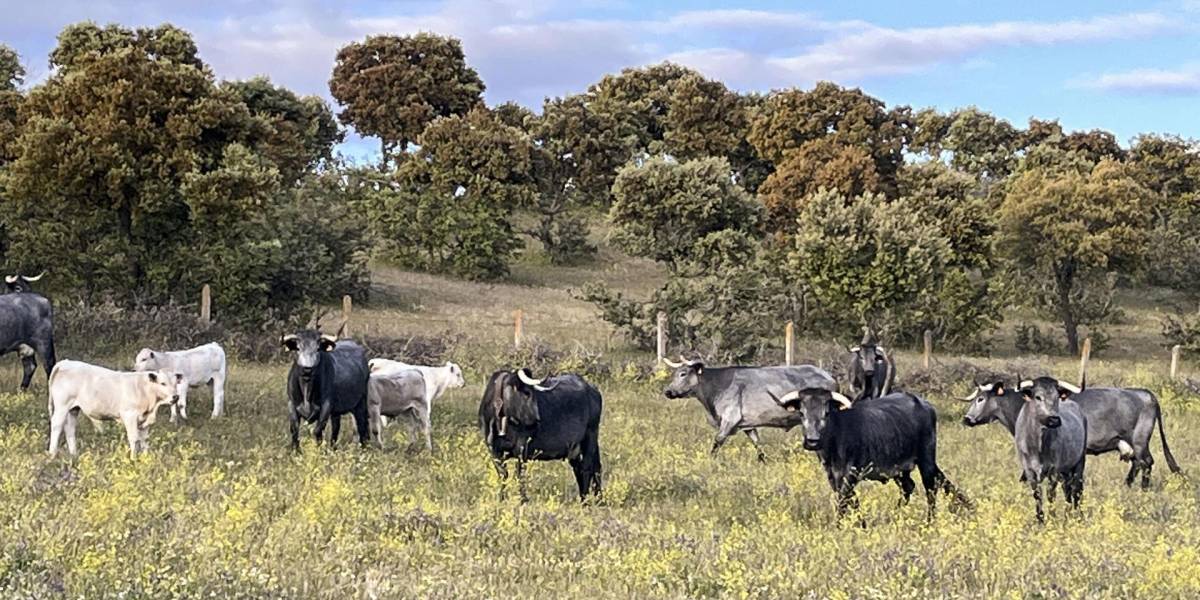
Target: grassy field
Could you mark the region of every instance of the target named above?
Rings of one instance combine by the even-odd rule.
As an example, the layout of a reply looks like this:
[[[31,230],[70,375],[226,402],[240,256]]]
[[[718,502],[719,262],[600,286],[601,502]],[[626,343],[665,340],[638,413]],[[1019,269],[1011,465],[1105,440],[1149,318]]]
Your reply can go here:
[[[596,382],[606,401],[601,437],[606,495],[597,505],[578,505],[570,470],[561,463],[537,464],[530,473],[530,502],[504,501],[474,420],[483,380],[511,336],[511,310],[525,309],[529,334],[566,350],[577,344],[635,357],[566,290],[598,277],[635,291],[647,291],[657,276],[652,265],[607,257],[602,268],[560,269],[522,263],[510,284],[471,284],[379,267],[374,300],[356,314],[355,329],[375,336],[444,331],[459,336],[450,357],[463,363],[469,383],[434,406],[435,455],[407,453],[399,426],[390,429],[387,448],[362,450],[346,441],[334,451],[306,445],[299,456],[288,451],[284,387],[286,363],[231,365],[226,418],[210,421],[208,392],[193,394],[190,422],[176,427],[163,419],[151,430],[151,452],[131,461],[118,426],[99,433],[83,422],[80,458],[47,458],[44,378],[28,394],[0,393],[0,598],[267,598],[666,597],[842,598],[1027,597],[1195,598],[1200,595],[1200,496],[1191,479],[1168,475],[1156,434],[1152,449],[1159,459],[1151,491],[1129,490],[1122,483],[1127,466],[1111,454],[1089,460],[1082,515],[1053,503],[1046,527],[1036,526],[1028,489],[1019,483],[1011,438],[997,425],[970,430],[958,424],[964,408],[950,397],[967,393],[965,380],[929,395],[940,412],[939,445],[941,466],[978,504],[972,513],[954,513],[944,500],[934,523],[925,522],[923,498],[899,507],[896,486],[861,486],[863,528],[834,520],[834,497],[814,456],[802,450],[796,432],[765,434],[768,464],[757,464],[749,441],[735,437],[715,459],[707,455],[712,432],[695,400],[666,400],[660,382],[617,373]],[[1148,386],[1161,395],[1171,447],[1187,471],[1200,461],[1200,402],[1167,384],[1151,306],[1135,306],[1121,343],[1091,368],[1093,382]],[[1023,356],[1020,367],[1072,377],[1074,360]],[[19,369],[11,358],[1,366],[0,389],[16,390]],[[1001,371],[1015,364],[1008,350],[978,363]],[[916,354],[900,353],[900,379],[917,370]]]

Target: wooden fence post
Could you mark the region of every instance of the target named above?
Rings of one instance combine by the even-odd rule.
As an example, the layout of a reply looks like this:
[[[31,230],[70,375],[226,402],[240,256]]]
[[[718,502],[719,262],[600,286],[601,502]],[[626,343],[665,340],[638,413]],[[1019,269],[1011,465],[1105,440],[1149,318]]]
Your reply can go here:
[[[350,295],[344,295],[342,299],[342,324],[341,335],[344,337],[351,337],[349,323],[352,311],[352,299]]]
[[[1173,380],[1177,378],[1178,372],[1178,366],[1181,349],[1181,345],[1177,344],[1172,347],[1170,371],[1170,378]]]
[[[1086,337],[1084,341],[1081,354],[1079,377],[1079,384],[1081,387],[1085,385],[1086,379],[1086,372],[1089,360],[1090,360],[1091,344],[1092,341],[1090,337]]]
[[[667,314],[663,311],[657,312],[657,337],[656,342],[657,364],[663,364],[665,358],[667,343]]]
[[[923,363],[924,369],[930,369],[931,365],[931,357],[933,342],[933,336],[930,330],[926,329],[923,334],[923,346],[924,350],[923,357]]]
[[[520,348],[523,337],[523,310],[517,309],[514,313],[514,348]]]
[[[209,284],[203,284],[201,291],[200,313],[199,317],[200,323],[206,326],[211,323],[211,289]]]
[[[785,364],[789,366],[793,365],[794,361],[794,321],[788,321],[785,328]]]

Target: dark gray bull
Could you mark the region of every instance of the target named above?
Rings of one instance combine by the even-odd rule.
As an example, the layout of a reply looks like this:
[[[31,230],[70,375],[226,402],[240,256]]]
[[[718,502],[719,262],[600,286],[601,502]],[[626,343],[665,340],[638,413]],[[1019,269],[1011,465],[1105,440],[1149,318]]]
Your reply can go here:
[[[1023,400],[1023,405],[1017,417],[1014,438],[1018,458],[1025,480],[1031,487],[1035,501],[1037,520],[1044,523],[1042,481],[1047,482],[1051,502],[1053,501],[1055,485],[1061,482],[1066,500],[1075,508],[1079,509],[1084,483],[1088,422],[1078,404],[1070,400],[1072,392],[1061,386],[1055,378],[1041,377],[1035,380],[1019,382],[1019,391]]]
[[[36,356],[40,355],[43,361],[43,365],[48,378],[56,362],[54,341],[53,310],[49,300],[38,294],[26,292],[0,295],[0,355],[15,351],[20,355],[23,367],[22,390],[27,389],[37,366]]]
[[[783,409],[803,420],[805,449],[817,453],[826,472],[829,483],[838,496],[838,514],[840,518],[848,509],[858,507],[853,489],[862,480],[895,481],[902,491],[902,502],[907,503],[916,485],[910,473],[915,468],[919,471],[925,491],[929,518],[934,516],[937,491],[947,492],[960,506],[970,507],[970,501],[948,478],[937,464],[937,413],[928,402],[914,395],[901,393],[890,394],[865,403],[853,403],[845,396],[822,388],[794,390],[775,400]]]
[[[742,366],[709,368],[699,361],[684,361],[680,363],[666,362],[675,370],[663,394],[668,398],[695,397],[705,409],[708,421],[717,431],[711,450],[714,455],[730,436],[742,430],[756,447],[759,461],[765,461],[757,430],[763,427],[781,428],[787,430],[800,424],[803,420],[800,416],[781,407],[774,399],[798,389],[819,388],[834,392],[838,390],[837,383],[829,373],[810,365],[763,367],[746,367]]]
[[[5,276],[6,288],[6,293],[13,293],[34,292],[32,284],[38,281],[46,274],[44,272],[32,277],[18,274]]]
[[[481,431],[503,485],[507,480],[508,473],[504,463],[509,458],[517,458],[517,476],[521,500],[526,501],[525,464],[531,460],[567,460],[575,474],[580,499],[585,500],[589,494],[600,495],[602,474],[599,435],[603,406],[602,396],[597,389],[576,374],[564,374],[539,380],[533,379],[527,370],[523,368],[516,371],[496,371],[489,379],[479,406],[479,420]]]
[[[289,417],[292,449],[298,451],[300,420],[315,423],[314,436],[317,443],[322,444],[325,425],[332,419],[331,444],[336,443],[340,429],[340,417],[345,414],[353,415],[360,443],[365,446],[369,438],[368,402],[367,397],[369,370],[363,347],[350,340],[338,340],[336,336],[323,334],[314,329],[306,329],[296,333],[282,336],[281,344],[296,355],[288,376]]]
[[[1154,459],[1150,451],[1151,439],[1156,422],[1163,451],[1170,471],[1178,474],[1181,470],[1169,448],[1165,434],[1161,407],[1154,393],[1144,389],[1100,388],[1081,389],[1065,382],[1057,381],[1060,387],[1072,393],[1071,399],[1078,404],[1087,421],[1087,453],[1093,455],[1117,451],[1121,459],[1130,461],[1131,465],[1125,481],[1127,486],[1131,486],[1140,471],[1142,489],[1148,489]],[[1001,380],[981,385],[963,401],[972,403],[963,420],[966,425],[975,426],[995,421],[1000,423],[1011,433],[1015,433],[1016,419],[1024,403],[1023,398]]]
[[[895,382],[895,364],[893,359],[888,356],[883,346],[865,338],[862,344],[849,348],[851,356],[848,366],[848,375],[851,387],[855,394],[854,401],[880,397],[889,394]]]

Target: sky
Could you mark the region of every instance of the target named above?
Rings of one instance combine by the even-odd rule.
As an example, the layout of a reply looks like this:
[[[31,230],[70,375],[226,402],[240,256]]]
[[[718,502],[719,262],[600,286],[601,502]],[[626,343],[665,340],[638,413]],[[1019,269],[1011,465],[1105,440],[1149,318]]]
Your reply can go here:
[[[27,66],[30,86],[50,75],[47,58],[58,32],[67,24],[83,20],[137,27],[170,22],[193,33],[203,58],[223,80],[265,75],[296,92],[329,98],[327,82],[338,47],[374,34],[408,34],[425,30],[462,39],[468,61],[484,79],[488,104],[513,100],[537,110],[545,97],[580,92],[605,74],[667,60],[689,66],[742,92],[809,87],[822,79],[862,89],[889,104],[946,110],[973,105],[1023,126],[1031,116],[1058,119],[1067,130],[1100,128],[1111,131],[1124,143],[1143,131],[1200,136],[1200,0],[1131,1],[1089,0],[982,2],[977,0],[792,2],[768,0],[747,2],[584,0],[398,0],[387,1],[273,0],[56,0],[48,2],[0,0],[0,42],[17,49]],[[377,149],[376,143],[350,134],[340,151],[367,160]]]

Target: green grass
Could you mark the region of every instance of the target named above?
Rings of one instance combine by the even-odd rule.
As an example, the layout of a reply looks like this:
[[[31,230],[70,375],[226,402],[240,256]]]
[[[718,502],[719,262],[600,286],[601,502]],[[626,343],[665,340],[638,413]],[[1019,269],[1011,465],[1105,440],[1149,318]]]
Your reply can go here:
[[[796,433],[766,432],[767,465],[758,465],[748,439],[735,437],[715,459],[707,453],[713,434],[695,400],[666,400],[658,383],[618,375],[597,382],[606,400],[601,436],[606,494],[596,505],[579,506],[566,463],[537,463],[530,472],[529,504],[504,499],[474,420],[484,376],[498,365],[511,338],[511,310],[525,309],[527,333],[568,351],[574,343],[648,361],[613,338],[587,305],[572,299],[567,289],[595,277],[644,294],[660,275],[652,265],[611,255],[593,266],[551,267],[529,260],[514,268],[514,284],[476,284],[378,266],[374,298],[355,308],[354,332],[381,335],[448,332],[461,337],[449,357],[464,363],[469,384],[438,401],[433,414],[435,455],[407,453],[399,426],[390,428],[387,449],[360,449],[346,437],[335,451],[306,444],[300,456],[289,453],[284,390],[286,363],[232,363],[225,419],[209,420],[209,393],[193,393],[190,422],[175,427],[162,418],[151,430],[151,452],[130,460],[118,426],[100,432],[81,422],[79,458],[46,456],[45,382],[40,374],[30,394],[0,392],[0,597],[247,598],[696,597],[823,598],[1035,597],[1192,598],[1200,595],[1200,495],[1190,479],[1168,475],[1156,435],[1153,489],[1144,492],[1123,487],[1126,465],[1112,455],[1089,459],[1082,514],[1053,503],[1046,527],[1036,526],[1030,492],[1018,482],[1012,439],[998,426],[970,429],[958,425],[964,407],[950,398],[968,391],[962,380],[930,395],[940,413],[939,448],[942,469],[978,503],[974,513],[952,513],[943,497],[935,522],[926,523],[923,497],[898,507],[896,486],[861,485],[863,529],[834,518],[834,497],[814,456],[801,450]],[[1200,459],[1200,403],[1165,383],[1166,351],[1154,345],[1153,306],[1132,307],[1132,346],[1092,363],[1090,382],[1150,386],[1162,397],[1171,447],[1186,470]],[[1019,366],[1073,378],[1077,366],[1071,358],[1023,357]],[[0,390],[16,389],[19,368],[12,359],[0,366]],[[919,367],[916,353],[900,351],[900,381]],[[977,360],[1001,371],[1013,366],[1011,358]]]

